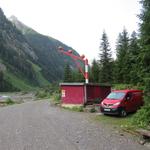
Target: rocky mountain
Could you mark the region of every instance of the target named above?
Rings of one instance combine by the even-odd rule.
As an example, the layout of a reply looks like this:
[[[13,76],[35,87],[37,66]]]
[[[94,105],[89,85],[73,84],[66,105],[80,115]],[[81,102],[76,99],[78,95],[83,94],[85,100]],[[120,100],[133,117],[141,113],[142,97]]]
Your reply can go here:
[[[62,46],[66,50],[73,49],[59,41],[51,37],[45,36],[40,34],[29,27],[20,22],[17,18],[13,16],[8,20],[5,16],[1,8],[0,9],[0,64],[1,68],[6,68],[0,70],[2,76],[1,80],[6,82],[16,89],[26,89],[39,86],[43,86],[47,85],[51,82],[55,82],[61,80],[62,80],[63,76],[64,68],[66,62],[68,62],[73,66],[75,65],[70,58],[59,53],[58,46]],[[0,90],[6,88],[0,87]],[[76,51],[73,52],[77,53]]]

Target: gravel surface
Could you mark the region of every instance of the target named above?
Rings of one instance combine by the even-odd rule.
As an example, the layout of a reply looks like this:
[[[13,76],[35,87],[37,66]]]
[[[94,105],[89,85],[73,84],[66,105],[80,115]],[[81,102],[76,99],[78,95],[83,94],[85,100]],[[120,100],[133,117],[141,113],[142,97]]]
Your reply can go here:
[[[73,112],[54,107],[51,107],[47,101],[36,101],[32,102],[29,102],[21,104],[10,106],[4,108],[0,108],[0,150],[146,150],[149,149],[141,145],[131,136],[127,134],[121,134],[113,128],[109,128],[98,122],[92,120],[92,115],[87,113],[83,113]]]

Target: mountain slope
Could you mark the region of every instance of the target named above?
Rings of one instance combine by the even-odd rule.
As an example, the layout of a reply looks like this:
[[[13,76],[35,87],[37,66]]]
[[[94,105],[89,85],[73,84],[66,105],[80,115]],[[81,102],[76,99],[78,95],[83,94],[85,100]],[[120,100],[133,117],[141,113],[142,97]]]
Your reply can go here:
[[[45,36],[40,34],[29,27],[25,25],[21,22],[15,17],[13,16],[14,17],[10,17],[10,19],[15,26],[19,29],[26,38],[26,39],[30,45],[34,48],[34,51],[38,57],[39,58],[37,64],[42,68],[42,72],[45,77],[46,78],[51,81],[56,80],[62,79],[63,77],[64,67],[66,62],[68,62],[73,68],[74,66],[74,64],[70,58],[59,53],[58,48],[60,46],[61,46],[66,50],[72,49],[73,48],[69,47],[61,42],[51,37]],[[75,50],[74,53],[78,54]]]
[[[36,75],[31,64],[30,64],[29,60],[33,61],[37,61],[38,57],[36,55],[33,51],[32,47],[27,43],[27,41],[20,31],[14,26],[12,24],[10,21],[8,21],[4,14],[2,10],[0,8],[0,59],[1,64],[2,64],[6,67],[5,71],[3,70],[0,71],[3,72],[3,84],[2,83],[1,85],[0,89],[5,89],[4,86],[2,86],[4,83],[7,87],[6,83],[10,84],[14,87],[16,87],[17,86],[13,84],[10,82],[14,80],[12,79],[11,81],[9,77],[7,79],[7,74],[11,73],[18,78],[18,82],[20,79],[20,81],[24,80],[26,83],[34,86],[38,86],[38,82],[36,78]]]
[[[50,82],[54,82],[62,80],[64,68],[66,61],[71,63],[73,67],[73,63],[71,59],[61,54],[57,51],[58,46],[63,46],[67,50],[71,48],[55,39],[42,35],[18,21],[16,18],[15,22],[11,17],[11,21],[13,21],[13,24],[6,18],[1,8],[0,9],[0,91],[5,91],[5,89],[10,90],[16,90],[31,89],[34,87],[44,86],[49,84]],[[19,24],[15,24],[17,20]]]

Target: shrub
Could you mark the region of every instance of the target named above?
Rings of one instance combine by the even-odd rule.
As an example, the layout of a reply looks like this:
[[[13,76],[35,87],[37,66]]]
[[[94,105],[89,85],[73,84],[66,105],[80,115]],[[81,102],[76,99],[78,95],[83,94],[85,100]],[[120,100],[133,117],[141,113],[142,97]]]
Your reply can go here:
[[[60,104],[61,96],[61,94],[56,92],[55,91],[52,95],[51,100],[54,104]]]
[[[102,98],[95,98],[93,102],[95,103],[93,104],[100,104],[102,100]]]
[[[9,98],[6,100],[6,104],[9,105],[15,104],[15,102],[10,98]]]
[[[145,86],[144,91],[147,96],[150,96],[150,78],[145,78],[144,83],[145,81]]]
[[[139,85],[125,84],[114,84],[112,87],[113,89],[118,90],[131,89],[135,89],[144,90],[144,87],[142,85],[138,84]]]
[[[83,112],[84,110],[83,111],[83,106],[75,106],[71,107],[62,107],[68,110],[79,112]]]
[[[55,95],[56,97],[56,93],[59,93],[59,88],[57,84],[53,84],[42,88],[36,92],[35,96],[38,98],[49,98],[54,96]]]
[[[139,110],[138,111],[133,117],[132,124],[138,127],[143,128],[149,128],[150,126],[150,103],[146,102],[146,104]],[[150,98],[145,98],[148,99]]]
[[[48,97],[48,93],[44,91],[37,91],[35,95],[37,98],[47,98]]]
[[[92,113],[96,112],[96,109],[95,108],[91,108],[90,111]]]
[[[83,106],[78,106],[80,107],[75,106],[71,108],[71,110],[79,112],[83,112]]]
[[[115,84],[111,87],[116,90],[118,90],[129,89],[133,86],[130,84]]]

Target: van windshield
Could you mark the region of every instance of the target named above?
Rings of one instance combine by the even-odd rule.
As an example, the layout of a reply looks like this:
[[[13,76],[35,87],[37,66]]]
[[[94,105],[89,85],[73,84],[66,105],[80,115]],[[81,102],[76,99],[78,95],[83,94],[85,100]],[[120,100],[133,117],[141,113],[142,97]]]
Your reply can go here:
[[[113,99],[117,100],[122,99],[125,95],[125,93],[121,92],[112,92],[106,97],[109,99]]]

